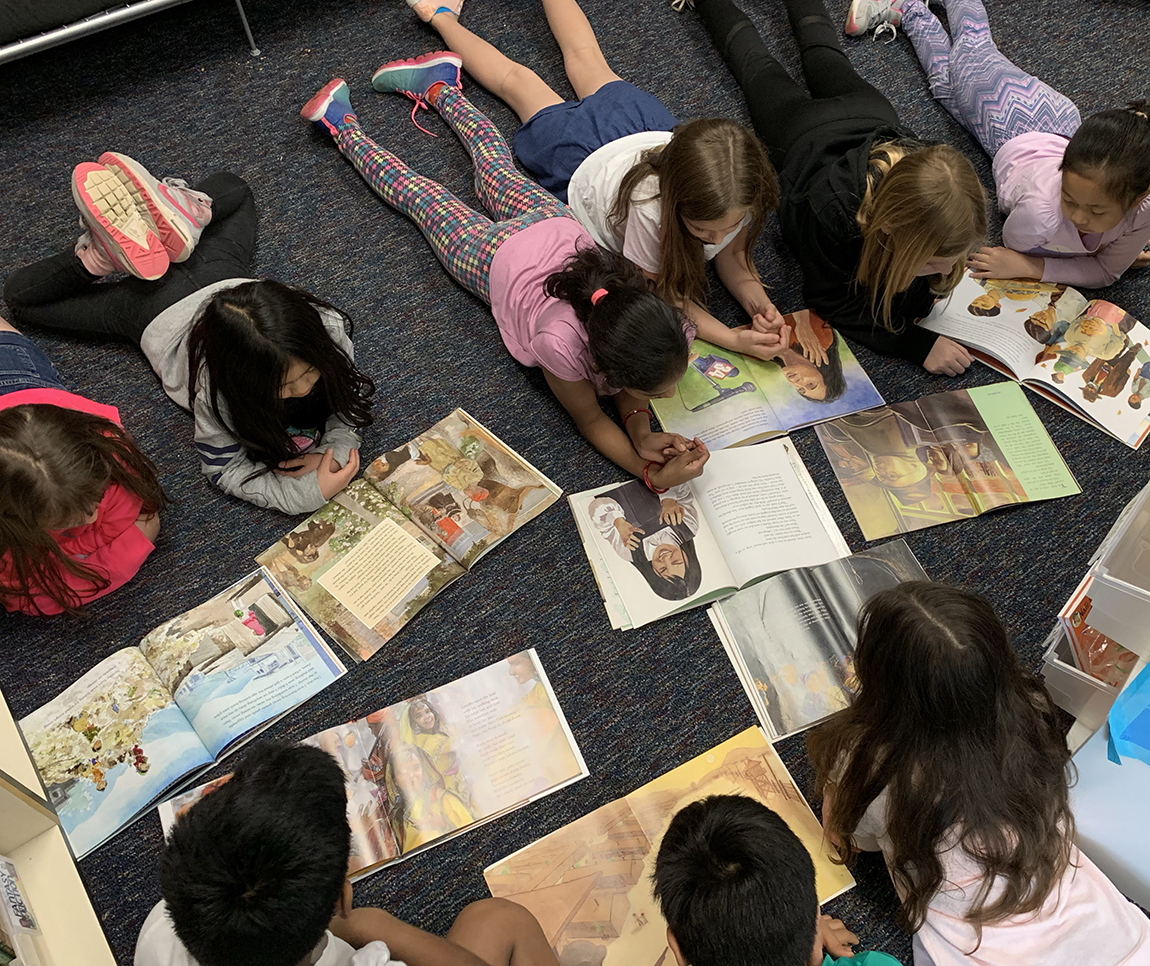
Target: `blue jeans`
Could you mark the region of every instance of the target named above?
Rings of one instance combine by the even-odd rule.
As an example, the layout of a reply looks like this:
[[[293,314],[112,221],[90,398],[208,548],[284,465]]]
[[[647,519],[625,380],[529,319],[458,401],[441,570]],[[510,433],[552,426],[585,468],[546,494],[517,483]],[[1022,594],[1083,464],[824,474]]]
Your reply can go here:
[[[0,331],[0,395],[23,390],[48,388],[65,389],[64,385],[48,358],[38,346],[22,334],[8,331]]]

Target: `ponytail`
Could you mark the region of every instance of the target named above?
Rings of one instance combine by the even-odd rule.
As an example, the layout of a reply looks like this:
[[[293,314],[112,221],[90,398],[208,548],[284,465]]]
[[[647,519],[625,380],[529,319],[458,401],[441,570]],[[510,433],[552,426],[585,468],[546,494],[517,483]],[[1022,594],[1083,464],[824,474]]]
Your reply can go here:
[[[563,268],[546,278],[545,289],[548,296],[570,303],[587,333],[589,347],[597,370],[612,388],[651,392],[682,376],[687,364],[689,347],[679,313],[649,290],[645,275],[624,256],[592,247],[578,251],[568,259]]]
[[[1107,194],[1126,209],[1131,208],[1150,188],[1150,100],[1131,101],[1124,109],[1113,109],[1096,113],[1084,121],[1067,145],[1060,169],[1098,182]]]

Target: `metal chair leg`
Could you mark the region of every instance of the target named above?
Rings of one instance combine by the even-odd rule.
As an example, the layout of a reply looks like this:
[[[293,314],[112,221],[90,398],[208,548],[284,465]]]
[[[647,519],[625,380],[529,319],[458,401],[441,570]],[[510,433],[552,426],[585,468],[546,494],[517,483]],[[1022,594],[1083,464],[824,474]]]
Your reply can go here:
[[[256,57],[260,56],[260,51],[256,46],[255,41],[246,16],[241,0],[235,0],[238,12],[241,19],[243,28],[249,44],[251,55]]]

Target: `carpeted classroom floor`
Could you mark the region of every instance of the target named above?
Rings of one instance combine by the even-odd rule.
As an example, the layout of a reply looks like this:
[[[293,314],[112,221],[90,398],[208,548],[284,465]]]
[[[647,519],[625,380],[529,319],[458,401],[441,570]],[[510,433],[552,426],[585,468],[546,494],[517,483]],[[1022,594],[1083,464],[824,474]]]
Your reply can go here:
[[[249,0],[247,8],[262,54],[250,57],[233,6],[225,0],[201,0],[0,68],[0,273],[62,248],[78,231],[67,179],[73,165],[110,149],[129,153],[159,174],[198,178],[226,168],[252,183],[261,215],[257,272],[307,288],[347,310],[355,321],[356,362],[377,380],[376,421],[365,435],[367,457],[404,442],[461,405],[571,493],[621,479],[623,474],[582,440],[536,370],[525,370],[507,355],[487,309],[449,281],[414,228],[374,197],[330,142],[297,117],[301,104],[334,74],[346,77],[366,131],[474,204],[467,155],[436,116],[423,115],[435,139],[411,126],[408,101],[372,92],[370,74],[383,61],[439,49],[438,38],[398,0]],[[294,740],[465,674],[527,646],[536,646],[592,772],[587,780],[357,885],[357,902],[379,905],[430,930],[445,931],[463,903],[484,896],[483,867],[755,723],[754,716],[702,609],[628,633],[611,632],[570,514],[561,502],[440,596],[384,650],[269,731]],[[152,627],[220,590],[252,568],[252,558],[294,525],[293,519],[226,497],[199,476],[190,418],[167,399],[137,350],[32,332],[75,391],[119,407],[124,423],[158,465],[174,505],[165,513],[158,548],[129,587],[91,606],[83,620],[0,617],[0,686],[17,717],[30,713],[111,652],[133,644]],[[1043,638],[1117,512],[1146,481],[1150,446],[1137,453],[1037,398],[1037,411],[1083,487],[1082,495],[911,534],[907,540],[930,575],[987,595],[999,610],[1027,667],[1038,668]],[[1084,115],[1149,93],[1144,40],[1150,33],[1150,6],[1139,0],[1049,0],[1032,5],[999,1],[989,7],[996,38],[1005,53],[1076,100]],[[660,96],[677,116],[747,116],[742,98],[695,16],[649,0],[587,0],[585,8],[617,73]],[[162,835],[152,812],[80,863],[118,961],[129,964],[138,927],[159,896],[156,863]],[[989,189],[989,164],[975,142],[932,100],[908,41],[845,43],[860,72],[891,97],[907,125],[924,138],[949,141],[971,156]],[[558,53],[536,0],[470,0],[463,21],[570,96]],[[895,899],[880,861],[871,856],[857,866],[858,887],[828,906],[873,947],[910,962],[910,941],[894,924]],[[995,381],[984,367],[950,380],[855,347],[860,360],[889,402]],[[771,221],[755,256],[783,311],[799,309],[799,273]],[[812,431],[796,432],[795,442],[853,550],[865,544]],[[797,74],[797,59],[780,3],[748,0],[747,10],[782,60]],[[1124,278],[1107,296],[1150,321],[1150,274]],[[468,92],[510,138],[517,121],[507,108],[464,78]],[[812,778],[799,737],[779,748],[804,790]],[[730,299],[716,296],[712,308],[731,325],[746,321]],[[829,0],[832,17],[845,18],[846,0]]]

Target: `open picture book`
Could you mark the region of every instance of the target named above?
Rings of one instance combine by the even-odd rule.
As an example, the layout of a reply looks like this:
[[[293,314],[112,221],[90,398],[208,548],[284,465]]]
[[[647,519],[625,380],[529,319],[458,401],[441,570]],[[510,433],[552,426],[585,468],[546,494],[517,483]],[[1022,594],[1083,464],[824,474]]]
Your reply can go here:
[[[652,875],[662,837],[673,816],[686,805],[711,795],[742,795],[758,800],[780,816],[808,849],[815,866],[817,895],[822,904],[856,884],[847,869],[834,861],[820,825],[777,754],[758,728],[750,728],[643,786],[540,839],[483,870],[491,895],[518,903],[534,914],[559,962],[621,966],[673,966],[676,960],[667,943],[667,926],[652,892]]]
[[[974,279],[967,273],[948,299],[941,300],[919,325],[969,346],[979,360],[1137,450],[1150,430],[1150,403],[1143,404],[1150,391],[1150,331],[1113,303],[1088,299],[1065,285],[1029,280]]]
[[[711,602],[780,570],[822,563],[849,554],[847,546],[789,437],[753,447],[713,451],[701,477],[657,495],[640,480],[606,486],[568,496],[572,511],[613,629],[630,629]]]
[[[18,722],[35,764],[75,856],[83,857],[132,821],[174,786],[187,782],[345,673],[343,664],[265,571],[255,571],[209,600],[149,632],[137,646],[119,650],[95,666],[61,694]]]
[[[1082,492],[1018,384],[1006,382],[964,390],[940,393],[851,415],[814,427],[867,542],[973,516],[1004,506],[1069,496]]]
[[[352,882],[501,816],[587,776],[586,765],[534,649],[529,649],[460,679],[321,732],[304,741],[332,754],[347,778],[348,816],[352,832],[352,855],[349,873]],[[217,780],[160,804],[159,813],[166,835],[179,813],[221,782]]]
[[[928,578],[904,540],[897,540],[812,568],[800,568],[781,573],[715,604],[708,613],[763,727],[774,740],[802,731],[847,707],[858,686],[853,666],[858,613],[863,603],[873,595],[904,581]]]
[[[562,490],[459,408],[413,440],[375,460],[358,479],[256,559],[274,575],[297,603],[357,661],[366,660],[413,618],[446,585],[464,574],[486,553],[558,500]]]
[[[649,400],[665,431],[700,439],[712,449],[755,443],[835,417],[881,405],[883,400],[843,339],[812,311],[802,310],[784,317],[792,332],[791,344],[769,361],[748,357],[696,338],[691,348],[690,363],[672,398]]]

